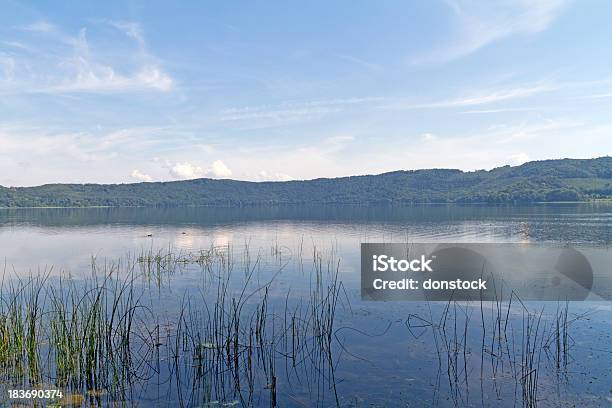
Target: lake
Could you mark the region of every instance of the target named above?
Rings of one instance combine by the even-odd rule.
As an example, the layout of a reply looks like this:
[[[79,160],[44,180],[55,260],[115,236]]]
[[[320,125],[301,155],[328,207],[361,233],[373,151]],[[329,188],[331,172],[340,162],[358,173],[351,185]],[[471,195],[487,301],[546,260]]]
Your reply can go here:
[[[55,405],[104,406],[120,402],[140,406],[353,406],[545,406],[612,406],[612,304],[604,302],[471,302],[368,302],[360,300],[360,242],[521,242],[607,245],[612,244],[612,203],[580,203],[519,206],[463,206],[365,207],[182,208],[0,209],[0,255],[4,264],[0,334],[0,368],[5,398],[9,389],[61,389],[64,397],[46,401]]]

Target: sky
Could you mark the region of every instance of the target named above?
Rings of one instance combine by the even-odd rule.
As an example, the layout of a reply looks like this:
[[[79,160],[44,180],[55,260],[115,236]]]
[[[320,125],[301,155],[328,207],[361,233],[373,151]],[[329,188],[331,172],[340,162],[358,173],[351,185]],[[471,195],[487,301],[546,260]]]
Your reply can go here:
[[[262,181],[333,177],[422,168],[488,169],[540,159],[601,157],[612,153],[612,2],[606,0],[418,1],[186,2],[128,1],[32,2],[3,0],[0,16],[0,186],[26,186],[50,183],[121,183],[177,180],[204,177]]]

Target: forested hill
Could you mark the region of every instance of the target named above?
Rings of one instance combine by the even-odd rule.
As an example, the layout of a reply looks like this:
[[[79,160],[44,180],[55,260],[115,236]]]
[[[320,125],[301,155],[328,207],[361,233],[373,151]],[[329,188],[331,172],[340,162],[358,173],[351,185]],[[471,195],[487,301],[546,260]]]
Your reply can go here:
[[[425,203],[502,203],[556,201],[572,201],[612,197],[612,157],[602,157],[595,159],[571,159],[536,161],[513,167],[506,166],[487,171],[466,172],[450,169],[437,169],[391,172],[378,175],[371,175],[301,181],[273,182],[250,182],[230,180],[199,179],[184,181],[102,185],[98,184],[52,184],[33,187],[0,187],[0,207],[62,206],[236,206],[290,204],[358,204],[363,205]]]

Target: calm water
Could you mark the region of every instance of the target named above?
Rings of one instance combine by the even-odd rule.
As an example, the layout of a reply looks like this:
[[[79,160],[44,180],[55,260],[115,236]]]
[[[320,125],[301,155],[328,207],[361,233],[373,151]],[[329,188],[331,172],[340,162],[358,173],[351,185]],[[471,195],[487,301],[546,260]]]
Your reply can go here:
[[[520,207],[454,206],[432,206],[401,208],[355,208],[349,207],[246,209],[45,209],[0,210],[0,255],[5,265],[5,281],[48,273],[50,285],[60,276],[72,276],[76,282],[92,278],[92,256],[102,265],[161,251],[188,254],[215,247],[230,253],[237,270],[229,279],[229,292],[238,297],[243,286],[254,292],[268,285],[268,316],[285,322],[311,299],[317,258],[328,277],[337,269],[341,290],[335,314],[329,355],[313,357],[314,353],[305,353],[299,362],[289,360],[283,352],[273,353],[276,395],[271,397],[268,366],[261,361],[247,398],[234,388],[245,389],[245,385],[194,392],[194,375],[190,361],[174,366],[162,363],[154,374],[134,385],[129,398],[130,404],[146,406],[184,405],[193,406],[270,405],[274,398],[279,406],[394,406],[521,406],[529,403],[541,406],[612,406],[612,304],[585,302],[569,305],[569,351],[558,368],[553,347],[541,348],[548,340],[543,337],[537,351],[538,394],[528,402],[516,373],[520,373],[525,321],[524,310],[514,305],[503,317],[510,327],[503,336],[494,330],[495,305],[455,305],[400,302],[386,303],[361,302],[359,298],[359,243],[368,242],[559,242],[612,244],[612,206],[604,204],[569,204]],[[195,314],[212,308],[216,298],[201,266],[186,264],[155,283],[142,283],[147,288],[143,303],[147,304],[151,328],[175,324],[186,297],[192,299],[189,307]],[[529,303],[529,312],[541,314],[542,327],[553,327],[557,304]],[[257,272],[245,284],[245,263]],[[277,333],[269,337],[281,343],[288,339]],[[118,398],[109,394],[104,404]],[[180,381],[175,380],[180,369],[184,373]],[[171,347],[160,340],[158,348]],[[488,322],[483,333],[481,320]],[[75,390],[85,396],[88,390]]]

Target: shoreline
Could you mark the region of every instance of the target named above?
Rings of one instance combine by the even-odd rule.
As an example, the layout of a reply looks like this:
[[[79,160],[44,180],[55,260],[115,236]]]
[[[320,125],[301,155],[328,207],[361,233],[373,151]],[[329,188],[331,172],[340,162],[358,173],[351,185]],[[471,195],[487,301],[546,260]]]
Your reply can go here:
[[[39,209],[94,209],[117,208],[168,209],[178,208],[199,208],[222,209],[268,208],[291,207],[329,207],[333,206],[338,207],[373,208],[404,208],[409,207],[460,206],[466,207],[475,206],[482,206],[499,207],[503,206],[512,207],[559,204],[585,204],[612,203],[612,197],[608,198],[603,198],[575,201],[536,201],[514,202],[454,202],[442,203],[432,202],[397,204],[335,203],[310,203],[304,204],[296,203],[256,204],[236,206],[210,205],[177,205],[155,206],[102,205],[86,206],[16,206],[12,207],[0,206],[0,210]]]

